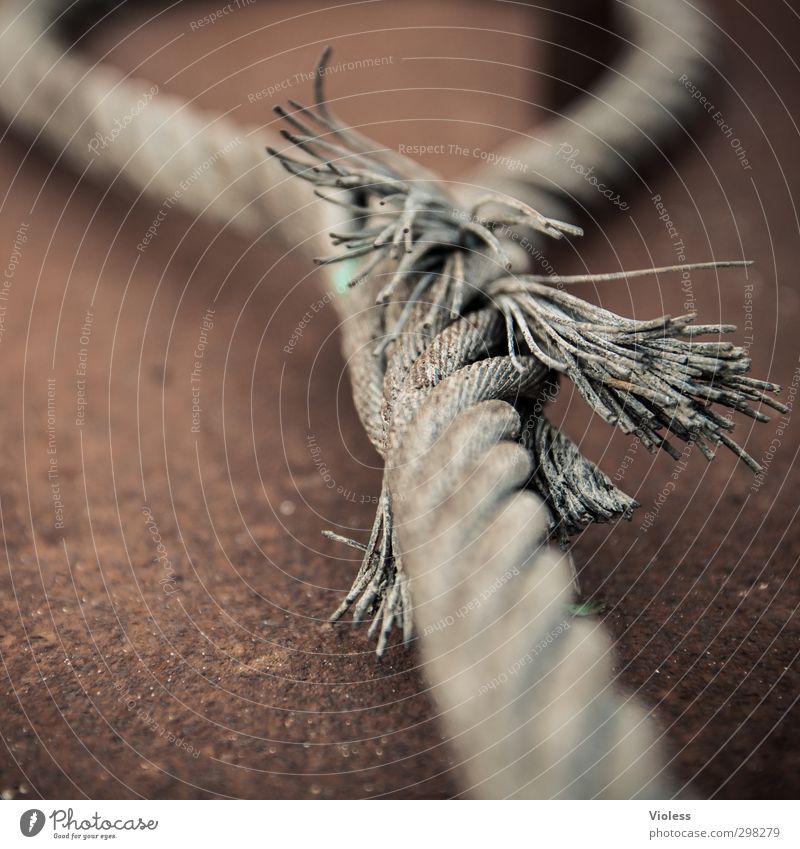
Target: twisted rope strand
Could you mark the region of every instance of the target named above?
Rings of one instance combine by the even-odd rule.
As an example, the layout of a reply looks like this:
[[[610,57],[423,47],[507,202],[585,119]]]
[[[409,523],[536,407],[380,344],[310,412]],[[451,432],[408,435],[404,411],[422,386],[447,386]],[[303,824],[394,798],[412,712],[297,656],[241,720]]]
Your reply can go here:
[[[65,4],[51,0],[8,0],[0,9],[0,113],[15,132],[44,142],[79,173],[84,171],[101,183],[120,180],[157,203],[176,202],[195,216],[210,210],[218,221],[251,238],[267,229],[285,244],[314,255],[327,240],[326,233],[333,220],[328,205],[308,194],[298,182],[289,179],[275,161],[264,156],[264,149],[276,136],[256,127],[242,127],[220,114],[200,109],[178,97],[161,92],[148,81],[125,76],[105,64],[89,66],[59,41],[57,24]],[[112,137],[117,121],[124,124]]]
[[[451,416],[447,405],[428,405],[406,441],[403,462],[394,476],[394,488],[407,496],[397,506],[398,535],[403,542],[403,559],[410,581],[423,661],[450,738],[461,756],[469,793],[486,798],[660,798],[672,796],[674,788],[662,773],[662,761],[654,730],[642,711],[612,685],[610,643],[600,627],[569,616],[571,574],[567,560],[540,546],[549,518],[541,500],[522,488],[532,471],[531,454],[509,441],[518,438],[521,420],[511,405],[496,400],[469,406],[440,434],[441,420]]]
[[[391,166],[372,160],[361,137],[354,138],[324,103],[324,91],[318,85],[315,106],[297,108],[339,140],[333,160],[328,146],[308,136],[299,142],[290,132],[286,137],[311,160],[297,159],[288,151],[269,150],[289,172],[318,186],[358,193],[360,201],[352,232],[331,234],[338,252],[317,261],[325,264],[366,262],[371,273],[355,272],[347,286],[368,288],[382,312],[374,329],[379,337],[371,352],[380,365],[358,367],[370,382],[383,380],[384,396],[379,422],[367,426],[389,468],[419,409],[439,380],[444,387],[459,370],[469,377],[475,356],[485,357],[504,335],[508,355],[498,360],[526,377],[535,361],[541,380],[549,369],[567,375],[590,406],[607,422],[637,436],[647,448],[681,456],[662,432],[692,443],[710,460],[721,443],[757,472],[761,467],[726,434],[734,423],[709,407],[712,401],[765,422],[767,417],[747,402],[765,403],[783,412],[786,408],[767,394],[780,388],[765,382],[740,383],[751,364],[745,350],[723,342],[685,342],[699,335],[733,332],[733,326],[692,326],[694,315],[640,321],[619,316],[562,290],[558,283],[598,281],[681,270],[687,266],[552,279],[509,272],[511,265],[504,245],[515,242],[516,230],[507,225],[509,209],[518,225],[557,238],[582,234],[580,228],[545,216],[521,202],[494,194],[481,198],[468,211],[460,208],[441,182],[418,181],[412,164],[406,178],[395,160]],[[568,441],[554,441],[548,428],[533,430],[546,445],[533,445],[531,450],[554,471],[537,477],[545,499],[555,510],[549,527],[563,542],[590,522],[632,517],[633,502],[620,493]],[[354,622],[374,614],[380,656],[393,623],[402,622],[406,640],[411,632],[406,607],[407,587],[393,522],[393,498],[385,479],[372,532],[352,588],[332,617],[335,622],[352,607]],[[473,399],[507,398],[507,378],[488,368],[475,373],[489,382]],[[498,314],[475,326],[462,318],[482,309]],[[746,262],[691,264],[710,269],[745,266]],[[518,332],[533,357],[518,355]],[[321,61],[315,78],[324,80],[327,51]],[[518,397],[529,385],[524,379],[512,389]],[[587,493],[581,500],[571,498],[573,489]],[[279,107],[278,112],[294,123],[297,119]],[[491,210],[481,219],[477,212],[488,205]],[[570,471],[573,485],[563,485]],[[546,488],[554,478],[554,493]],[[359,210],[372,208],[372,217]]]
[[[687,128],[698,115],[698,108],[686,86],[686,80],[699,91],[711,91],[713,65],[720,51],[718,35],[702,0],[621,0],[613,3],[617,32],[625,47],[616,65],[606,68],[591,90],[581,91],[558,117],[499,147],[497,155],[526,165],[524,176],[511,176],[484,163],[473,175],[472,184],[522,196],[530,204],[550,214],[573,217],[577,208],[595,213],[609,203],[607,196],[598,190],[598,185],[617,195],[634,181],[641,181],[641,172],[654,160],[666,163],[666,150],[687,139]]]

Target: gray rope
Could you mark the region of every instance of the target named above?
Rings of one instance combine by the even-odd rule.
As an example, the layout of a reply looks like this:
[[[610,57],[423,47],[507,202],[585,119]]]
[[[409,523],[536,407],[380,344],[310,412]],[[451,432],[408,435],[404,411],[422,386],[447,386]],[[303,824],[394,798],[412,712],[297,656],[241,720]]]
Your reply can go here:
[[[580,229],[542,215],[519,201],[493,194],[462,210],[439,183],[403,171],[403,163],[379,161],[328,111],[320,85],[315,106],[284,113],[295,129],[284,136],[296,149],[271,151],[289,172],[328,193],[342,206],[354,194],[350,230],[331,237],[339,251],[317,260],[324,265],[364,263],[347,277],[361,296],[357,309],[374,308],[353,346],[351,374],[362,420],[385,461],[384,482],[369,542],[350,541],[364,555],[355,582],[333,618],[352,610],[354,622],[371,617],[380,656],[396,623],[409,638],[415,620],[425,664],[454,743],[461,749],[474,792],[494,796],[658,796],[671,794],[650,722],[611,683],[607,643],[599,630],[569,618],[571,561],[555,558],[544,545],[549,534],[565,539],[589,523],[631,516],[635,505],[538,414],[517,447],[501,444],[520,429],[509,426],[507,401],[524,410],[535,406],[551,370],[569,375],[585,399],[609,422],[637,435],[650,450],[676,451],[663,433],[691,442],[710,460],[722,443],[754,468],[758,464],[726,435],[732,422],[710,408],[710,401],[766,419],[751,403],[786,408],[770,396],[778,386],[744,376],[751,365],[745,351],[727,343],[694,341],[696,336],[731,331],[727,326],[692,325],[694,315],[636,321],[605,311],[561,290],[577,278],[512,275],[504,240],[513,243],[514,227],[531,229],[555,238],[580,235]],[[658,272],[654,270],[586,276],[594,281]],[[546,503],[522,488],[530,483],[541,491]],[[519,335],[531,353],[519,355]],[[325,54],[317,78],[324,79]]]
[[[213,157],[214,162],[186,200],[194,212],[205,208],[248,233],[259,232],[268,221],[289,245],[304,244],[325,228],[328,203],[310,204],[302,180],[310,181],[354,228],[332,240],[342,251],[322,263],[341,261],[355,284],[347,297],[337,298],[357,410],[387,467],[371,540],[354,543],[364,554],[361,569],[340,611],[372,619],[380,651],[397,623],[409,637],[415,626],[425,667],[450,737],[464,759],[468,792],[486,797],[670,796],[651,721],[615,687],[603,629],[569,617],[571,562],[545,545],[549,534],[566,538],[592,521],[629,517],[635,505],[542,418],[541,394],[560,366],[568,374],[577,337],[562,314],[558,339],[552,335],[551,316],[540,316],[536,279],[515,290],[503,281],[509,265],[497,227],[527,227],[553,238],[581,232],[502,195],[489,198],[490,213],[478,220],[427,174],[400,157],[372,157],[372,144],[336,122],[319,89],[312,109],[291,104],[287,142],[313,158],[303,163],[273,143],[273,159],[260,160],[261,131],[254,131],[230,153],[214,158],[240,130],[159,94],[90,168],[107,179],[121,178],[158,200],[169,194],[182,173]],[[629,5],[639,41],[621,72],[546,132],[546,145],[527,140],[504,152],[530,163],[544,189],[589,205],[596,199],[583,180],[553,155],[555,144],[568,139],[611,185],[656,144],[673,134],[688,99],[661,70],[687,69],[701,80],[702,58],[691,45],[709,44],[702,19],[677,0],[637,0]],[[58,6],[13,0],[0,9],[0,109],[17,130],[41,136],[77,168],[87,167],[90,141],[141,96],[142,85],[101,67],[87,68],[47,28]],[[731,404],[760,400],[777,387],[756,381],[726,388]],[[641,327],[614,341],[594,320],[592,345],[640,341]],[[680,438],[694,438],[699,422],[684,416]],[[597,372],[592,380],[607,389],[621,376]],[[675,389],[683,413],[695,389]],[[649,15],[687,33],[672,38]],[[650,419],[653,448],[666,424]],[[649,327],[655,338],[671,326],[661,319]],[[724,443],[720,420],[706,438]],[[471,183],[489,185],[494,177],[478,174]],[[638,416],[654,412],[639,398]],[[685,323],[664,341],[674,345]],[[287,184],[278,162],[293,175]]]
[[[312,256],[328,243],[326,232],[335,218],[328,207],[287,176],[263,151],[276,136],[258,127],[244,127],[217,113],[200,109],[178,97],[160,92],[148,81],[125,76],[106,64],[88,66],[77,53],[66,51],[58,24],[68,5],[57,0],[9,0],[0,7],[0,113],[14,132],[46,144],[59,158],[101,184],[117,180],[150,198],[157,205],[174,204],[197,216],[210,210],[216,220],[251,238],[269,229],[271,236]]]
[[[628,44],[616,64],[605,71],[593,88],[574,99],[556,120],[534,127],[520,138],[501,145],[496,154],[526,165],[525,176],[511,178],[504,170],[485,165],[471,178],[475,185],[510,193],[555,216],[573,215],[577,207],[593,213],[609,205],[598,185],[615,195],[641,177],[641,172],[654,161],[666,162],[665,151],[687,139],[687,130],[700,111],[685,84],[686,79],[701,92],[711,90],[711,70],[719,52],[718,35],[701,0],[614,0],[615,29]]]
[[[452,741],[461,756],[468,779],[466,791],[485,798],[664,798],[675,793],[664,773],[654,730],[642,710],[613,686],[610,644],[601,627],[569,616],[571,573],[568,562],[541,545],[549,517],[540,500],[524,487],[534,469],[529,452],[509,440],[519,439],[520,418],[512,406],[496,400],[468,406],[440,436],[440,423],[452,414],[449,405],[429,404],[404,446],[404,463],[395,476],[395,490],[406,495],[397,508],[398,535],[402,541],[404,567],[412,577],[410,588],[426,672]]]

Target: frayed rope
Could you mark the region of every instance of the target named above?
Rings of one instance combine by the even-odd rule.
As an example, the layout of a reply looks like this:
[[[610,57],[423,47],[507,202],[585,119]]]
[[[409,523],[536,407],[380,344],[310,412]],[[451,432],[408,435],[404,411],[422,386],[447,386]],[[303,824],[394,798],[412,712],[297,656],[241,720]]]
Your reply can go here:
[[[549,369],[570,379],[591,408],[607,422],[637,436],[649,450],[681,455],[665,434],[694,445],[709,461],[723,444],[758,474],[762,467],[727,434],[734,429],[733,421],[713,408],[713,403],[763,422],[769,418],[754,405],[764,404],[784,414],[788,408],[773,398],[780,386],[745,376],[751,366],[745,350],[722,340],[695,342],[697,335],[718,336],[736,331],[733,325],[697,325],[694,314],[640,321],[620,316],[563,290],[571,284],[605,282],[680,271],[749,266],[747,261],[695,263],[623,272],[569,276],[514,274],[507,248],[531,230],[555,239],[583,235],[579,227],[547,217],[517,199],[489,193],[464,210],[435,176],[341,123],[329,109],[322,89],[330,48],[322,55],[315,78],[315,105],[311,108],[290,100],[291,111],[278,106],[276,111],[290,127],[282,132],[292,149],[308,154],[309,162],[273,148],[267,149],[289,173],[314,185],[316,195],[348,212],[352,232],[330,234],[336,253],[316,261],[323,265],[352,261],[362,265],[347,284],[356,287],[378,271],[386,282],[376,294],[377,305],[403,304],[398,316],[375,343],[374,354],[382,357],[411,323],[415,332],[425,332],[442,310],[453,320],[489,306],[503,317],[508,357],[520,371],[526,370],[519,353],[523,347]],[[540,407],[523,441],[536,462],[530,485],[542,495],[552,515],[550,534],[564,545],[590,523],[631,518],[638,504],[623,493],[562,434],[542,416]],[[401,566],[388,491],[384,488],[368,545],[329,532],[325,535],[363,551],[362,565],[353,586],[331,619],[338,619],[352,607],[354,622],[373,616],[372,632],[380,628],[382,650],[393,621],[402,622],[406,638],[411,634],[410,601]],[[423,320],[411,321],[424,308]]]

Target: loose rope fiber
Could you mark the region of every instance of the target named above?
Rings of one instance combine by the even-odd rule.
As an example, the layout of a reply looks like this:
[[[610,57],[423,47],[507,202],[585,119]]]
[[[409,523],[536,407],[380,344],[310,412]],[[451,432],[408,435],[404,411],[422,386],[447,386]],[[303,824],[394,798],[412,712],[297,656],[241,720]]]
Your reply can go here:
[[[366,545],[342,539],[363,551],[362,566],[335,619],[352,609],[355,621],[371,617],[381,653],[395,623],[409,636],[415,624],[425,666],[452,739],[464,758],[470,792],[487,797],[660,797],[674,794],[650,720],[612,685],[608,642],[601,630],[570,616],[573,576],[569,558],[556,556],[546,545],[548,534],[569,535],[587,523],[631,516],[634,504],[542,417],[541,397],[554,372],[567,373],[585,397],[609,422],[635,433],[649,449],[676,452],[664,432],[693,443],[711,459],[715,445],[724,444],[752,466],[756,463],[725,434],[731,422],[709,409],[709,399],[763,419],[750,401],[786,409],[769,395],[779,387],[743,376],[750,364],[743,349],[721,342],[693,343],[693,336],[726,332],[731,327],[692,325],[693,316],[636,322],[596,308],[559,288],[584,278],[555,278],[548,286],[535,275],[509,275],[510,262],[496,234],[509,223],[557,238],[581,235],[576,227],[541,215],[514,200],[491,195],[468,209],[458,208],[440,185],[380,161],[329,112],[319,86],[315,106],[282,113],[293,128],[284,137],[312,161],[296,159],[293,150],[272,151],[289,171],[350,211],[350,231],[331,234],[338,253],[317,260],[322,264],[361,262],[348,283],[367,319],[351,350],[351,376],[360,413],[385,463],[385,476],[372,533]],[[518,350],[517,329],[531,348],[528,355]],[[480,219],[476,213],[486,204],[495,208]],[[637,277],[657,269],[610,276]],[[539,485],[545,504],[529,490]]]
[[[666,316],[633,328],[622,317],[576,319],[578,305],[540,290],[541,281],[510,276],[497,224],[531,229],[549,238],[573,238],[581,231],[502,194],[490,196],[486,217],[446,194],[433,178],[403,158],[374,156],[372,143],[342,126],[329,111],[319,84],[314,108],[290,103],[286,144],[271,138],[272,158],[263,155],[260,130],[215,162],[192,194],[190,203],[251,234],[270,227],[287,244],[320,253],[311,237],[327,228],[330,208],[336,207],[348,232],[335,234],[331,270],[343,269],[354,284],[336,303],[345,327],[343,342],[359,415],[386,468],[372,537],[364,544],[361,570],[338,614],[370,619],[381,652],[395,625],[415,634],[443,722],[465,765],[465,792],[481,797],[654,798],[674,795],[652,721],[613,683],[610,643],[602,628],[570,615],[574,578],[569,557],[548,546],[548,537],[577,532],[588,522],[628,517],[636,506],[542,417],[543,397],[559,372],[584,374],[580,362],[598,362],[597,346],[613,348],[604,371],[596,367],[580,391],[616,425],[648,421],[650,448],[668,448],[663,432],[740,449],[724,434],[726,418],[703,412],[712,400],[737,409],[765,401],[777,387],[741,376],[749,364],[738,350],[715,342],[692,348],[689,316],[677,324]],[[572,140],[612,181],[629,173],[689,115],[690,97],[664,81],[682,63],[702,79],[702,52],[709,43],[703,18],[678,0],[638,0],[623,7],[626,20],[638,22],[633,68],[642,71],[625,83],[612,81],[545,132],[553,141]],[[0,10],[0,108],[15,130],[39,136],[76,168],[87,167],[90,138],[138,99],[147,86],[66,54],[51,21],[58,13],[56,4],[13,0]],[[221,150],[242,129],[160,94],[137,119],[93,171],[163,199],[181,176]],[[595,198],[555,160],[525,139],[512,153],[535,167],[537,186],[505,188],[589,205]],[[650,343],[663,346],[656,358],[672,365],[654,378],[639,355]],[[624,377],[639,368],[652,383],[636,396]],[[592,350],[584,360],[575,360],[578,342]],[[646,72],[636,64],[639,53],[653,59]],[[312,157],[310,163],[291,158],[296,147]],[[314,200],[307,182],[330,201]],[[665,35],[664,20],[678,35]],[[489,185],[486,174],[471,183]]]

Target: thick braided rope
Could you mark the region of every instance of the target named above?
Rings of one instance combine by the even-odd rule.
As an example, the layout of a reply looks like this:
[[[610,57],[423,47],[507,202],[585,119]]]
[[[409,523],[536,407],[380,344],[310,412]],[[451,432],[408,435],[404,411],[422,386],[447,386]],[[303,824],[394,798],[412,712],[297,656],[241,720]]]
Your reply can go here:
[[[14,132],[42,141],[79,173],[84,172],[102,184],[118,179],[158,204],[175,202],[195,216],[208,210],[216,220],[251,238],[268,230],[271,236],[312,256],[318,253],[331,217],[328,208],[285,173],[275,161],[265,156],[265,147],[276,135],[258,127],[244,127],[219,114],[200,109],[181,98],[163,93],[146,80],[127,77],[106,64],[88,65],[77,52],[68,51],[60,36],[59,18],[68,4],[54,0],[9,0],[0,7],[0,111]]]
[[[539,497],[526,488],[536,466],[514,405],[538,396],[548,372],[534,357],[525,358],[522,373],[504,356],[492,356],[506,343],[503,323],[495,309],[483,309],[453,322],[442,312],[437,326],[422,325],[426,305],[420,305],[406,331],[390,346],[379,421],[386,472],[380,508],[391,523],[397,577],[375,619],[380,635],[388,634],[393,595],[407,592],[426,672],[450,738],[462,758],[469,794],[486,798],[664,798],[675,792],[665,774],[653,724],[613,683],[610,643],[602,628],[574,618],[568,610],[573,598],[573,575],[568,556],[559,556],[544,543],[550,516]],[[375,594],[381,584],[376,571]]]
[[[529,133],[502,146],[496,151],[498,155],[526,165],[525,176],[512,178],[502,169],[485,165],[474,174],[474,183],[514,194],[549,215],[565,218],[576,206],[594,212],[608,203],[598,184],[616,193],[633,182],[652,161],[666,163],[666,153],[675,145],[687,139],[687,130],[700,111],[685,84],[707,93],[711,86],[711,69],[719,53],[719,38],[702,0],[619,0],[613,3],[616,33],[628,43],[617,61],[605,71],[591,89],[576,97],[555,120],[532,128]]]
[[[410,592],[406,609],[413,610],[426,667],[451,737],[464,756],[474,794],[488,796],[652,796],[668,794],[647,720],[614,688],[608,662],[608,642],[599,629],[566,617],[571,574],[565,561],[541,546],[547,520],[541,500],[522,488],[534,471],[512,402],[534,398],[546,375],[534,358],[524,358],[522,372],[501,355],[504,333],[496,311],[480,312],[455,321],[443,312],[428,324],[416,309],[403,334],[389,345],[385,361],[372,353],[372,345],[402,308],[402,299],[381,308],[373,305],[379,284],[371,281],[340,300],[357,405],[370,437],[385,457],[387,469],[382,502],[390,521],[389,541],[410,581],[396,582],[394,592]],[[19,0],[2,7],[0,25],[5,31],[11,15],[20,13],[0,54],[5,79],[0,107],[19,129],[39,133],[79,168],[86,166],[90,139],[141,96],[140,87],[99,68],[88,71],[76,58],[63,57],[55,38],[37,39],[48,23],[44,3],[30,8]],[[112,180],[119,175],[159,199],[174,189],[174,176],[183,172],[173,154],[184,152],[192,169],[222,149],[237,131],[205,116],[198,119],[177,103],[163,110],[145,109],[134,122],[138,135],[122,133],[96,169]],[[211,203],[214,214],[252,231],[279,221],[278,234],[293,245],[305,240],[322,216],[308,214],[308,193],[277,176],[275,163],[260,161],[260,143],[249,144],[215,171],[219,179],[200,180],[190,208],[198,210]],[[622,141],[640,151],[641,136],[621,121]],[[562,121],[552,137],[580,130]],[[557,162],[539,168],[559,182]],[[578,189],[565,173],[565,193],[580,197]],[[283,217],[304,209],[294,229]],[[657,138],[671,116],[658,126],[648,132]],[[532,152],[528,145],[518,153],[527,160]],[[269,189],[280,182],[282,190],[270,197]],[[249,186],[241,177],[260,174]],[[610,116],[621,107],[609,103]]]
[[[533,468],[529,453],[519,446],[520,419],[510,404],[491,400],[466,407],[442,433],[441,427],[453,410],[442,396],[431,400],[404,446],[404,463],[394,476],[394,487],[405,496],[395,509],[399,536],[403,544],[403,563],[408,575],[425,668],[445,724],[464,765],[470,794],[488,798],[664,798],[675,792],[665,776],[653,726],[642,710],[613,685],[610,642],[601,627],[570,616],[571,570],[565,559],[541,545],[548,518],[540,499],[524,488]]]

